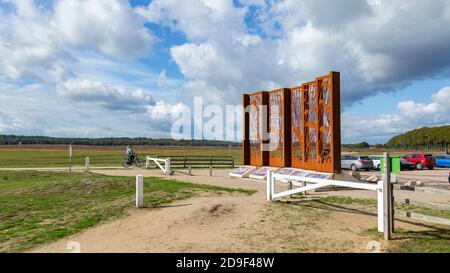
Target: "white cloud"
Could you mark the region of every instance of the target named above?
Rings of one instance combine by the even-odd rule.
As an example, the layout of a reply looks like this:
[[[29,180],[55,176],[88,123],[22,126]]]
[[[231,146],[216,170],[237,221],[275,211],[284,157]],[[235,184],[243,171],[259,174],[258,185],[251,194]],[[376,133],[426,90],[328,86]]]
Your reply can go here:
[[[56,1],[53,9],[45,8],[36,1],[28,0],[12,0],[6,2],[10,7],[12,11],[7,13],[0,10],[2,21],[0,25],[0,72],[12,79],[38,80],[42,81],[63,80],[74,76],[71,69],[77,58],[73,51],[80,49],[105,54],[113,58],[133,59],[144,56],[149,50],[154,40],[153,36],[148,29],[144,27],[144,20],[135,13],[126,0],[90,0],[78,1],[72,0]]]
[[[140,57],[147,53],[151,44],[154,40],[152,34],[145,28],[143,19],[135,13],[126,0],[87,0],[83,1],[69,0],[56,2],[54,14],[54,22],[59,31],[62,33],[62,37],[69,43],[77,46],[96,49],[104,53],[117,58],[130,58],[132,59]]]
[[[187,79],[186,90],[194,91],[188,87],[200,82],[208,91],[208,98],[218,101],[224,98],[230,103],[240,101],[240,93],[269,88],[267,82],[276,87],[297,85],[333,70],[341,71],[342,94],[343,102],[347,105],[380,92],[393,91],[411,84],[413,80],[421,79],[450,72],[450,54],[447,47],[450,42],[450,28],[441,27],[450,24],[450,2],[446,0],[429,2],[424,0],[410,1],[364,1],[354,0],[343,3],[334,0],[245,1],[240,3],[252,6],[257,10],[250,15],[249,6],[237,7],[229,1],[190,0],[186,1],[164,1],[154,0],[146,7],[141,7],[136,10],[151,22],[167,26],[186,35],[188,42],[171,48],[172,57]],[[253,24],[247,25],[246,19],[253,20]]]
[[[146,106],[153,103],[151,96],[141,89],[133,90],[129,90],[120,86],[109,86],[102,82],[89,80],[80,80],[69,80],[63,83],[58,90],[58,94],[63,97],[67,97],[74,101],[92,104],[101,106],[111,110],[126,110],[139,112],[140,111],[144,111]]]
[[[190,111],[188,107],[185,104],[181,103],[174,104],[172,105],[167,103],[163,101],[157,101],[155,105],[148,105],[147,107],[147,111],[151,119],[155,120],[156,121],[163,121],[172,122],[177,119],[179,119],[183,112],[184,111]]]
[[[450,124],[450,87],[445,87],[431,95],[431,102],[427,104],[411,101],[400,101],[397,105],[397,114],[383,114],[370,118],[366,117],[361,113],[354,113],[344,112],[341,117],[342,121],[342,133],[344,142],[353,142],[364,139],[371,142],[384,143],[387,138],[404,132],[410,130],[426,126],[434,126],[446,124]]]

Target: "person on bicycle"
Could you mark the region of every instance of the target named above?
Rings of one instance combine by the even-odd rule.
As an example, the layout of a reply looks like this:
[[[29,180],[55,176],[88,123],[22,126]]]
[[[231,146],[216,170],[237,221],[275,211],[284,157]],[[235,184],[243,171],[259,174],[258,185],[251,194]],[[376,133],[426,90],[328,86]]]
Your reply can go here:
[[[136,156],[133,150],[132,145],[128,145],[127,148],[126,152],[126,156],[128,160],[129,163],[131,164],[135,158]]]

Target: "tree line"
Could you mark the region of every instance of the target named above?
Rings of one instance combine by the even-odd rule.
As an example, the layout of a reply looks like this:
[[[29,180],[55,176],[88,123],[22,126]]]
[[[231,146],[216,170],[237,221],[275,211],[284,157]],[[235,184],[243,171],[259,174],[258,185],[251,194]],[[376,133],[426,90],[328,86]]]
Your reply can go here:
[[[437,148],[447,148],[450,144],[450,125],[444,125],[446,126],[432,127],[425,127],[406,132],[406,133],[398,135],[392,138],[386,143],[386,147],[391,148],[404,148],[415,149],[424,147]]]
[[[34,144],[38,144],[42,145],[49,144],[55,144],[64,145],[68,144],[79,145],[106,146],[140,145],[170,146],[224,146],[241,147],[241,142],[233,142],[214,140],[178,140],[159,138],[158,139],[141,137],[135,138],[129,138],[125,137],[119,138],[65,138],[41,136],[27,136],[5,135],[0,135],[0,145]]]

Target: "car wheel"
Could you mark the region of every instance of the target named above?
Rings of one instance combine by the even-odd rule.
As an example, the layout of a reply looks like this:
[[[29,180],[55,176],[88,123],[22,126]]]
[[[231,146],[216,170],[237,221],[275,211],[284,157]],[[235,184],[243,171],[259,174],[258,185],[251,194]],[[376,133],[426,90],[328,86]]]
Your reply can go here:
[[[351,168],[352,171],[357,171],[357,169],[356,165],[352,165]]]
[[[378,171],[380,168],[380,164],[378,164],[376,168]]]
[[[434,168],[434,166],[432,166],[428,167],[429,170],[433,170]]]
[[[416,165],[416,169],[418,170],[422,170],[423,169],[423,165],[421,163],[417,163]]]

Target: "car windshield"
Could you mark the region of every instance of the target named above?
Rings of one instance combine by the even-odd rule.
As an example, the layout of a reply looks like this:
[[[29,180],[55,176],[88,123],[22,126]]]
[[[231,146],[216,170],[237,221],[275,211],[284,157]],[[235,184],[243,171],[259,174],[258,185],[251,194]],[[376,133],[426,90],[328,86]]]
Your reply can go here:
[[[430,154],[425,155],[426,158],[430,158],[434,157]]]
[[[360,156],[360,159],[363,160],[369,160],[371,159],[367,156]]]

